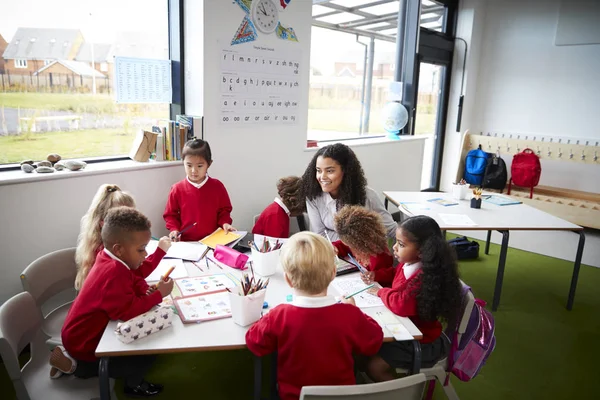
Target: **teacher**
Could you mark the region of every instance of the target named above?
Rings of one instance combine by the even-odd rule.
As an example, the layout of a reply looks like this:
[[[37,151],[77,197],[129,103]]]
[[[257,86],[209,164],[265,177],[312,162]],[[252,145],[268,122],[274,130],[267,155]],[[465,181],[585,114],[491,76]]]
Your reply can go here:
[[[331,241],[339,240],[334,224],[334,216],[344,205],[360,205],[381,215],[388,237],[394,238],[397,225],[374,190],[368,187],[361,165],[354,152],[346,145],[339,143],[320,148],[314,156],[303,175],[302,179],[307,211],[309,218],[311,231],[324,236],[328,236]]]

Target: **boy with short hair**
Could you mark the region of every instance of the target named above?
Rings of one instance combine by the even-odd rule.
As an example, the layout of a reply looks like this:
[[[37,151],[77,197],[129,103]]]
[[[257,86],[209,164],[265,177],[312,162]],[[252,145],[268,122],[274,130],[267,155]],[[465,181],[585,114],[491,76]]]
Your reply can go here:
[[[334,260],[335,256],[331,244],[322,237],[311,232],[301,232],[292,236],[282,248],[280,259],[284,270],[286,282],[294,289],[294,303],[278,305],[250,328],[246,335],[247,346],[256,356],[263,356],[277,351],[279,395],[282,400],[298,399],[302,387],[314,385],[351,385],[355,383],[353,355],[372,355],[377,353],[383,341],[383,332],[381,327],[372,319],[355,306],[353,299],[342,299],[343,304],[339,304],[333,297],[327,295],[327,288],[335,276],[336,270]]]
[[[70,309],[62,329],[62,339],[65,351],[60,347],[55,348],[51,356],[50,365],[65,373],[72,373],[79,378],[89,378],[98,375],[99,359],[95,357],[95,351],[110,319],[125,321],[144,313],[160,303],[172,291],[173,283],[171,279],[159,281],[155,290],[149,287],[143,278],[133,272],[143,264],[151,262],[146,260],[147,253],[145,249],[151,237],[150,229],[151,225],[147,217],[137,210],[129,207],[117,207],[110,210],[105,218],[101,233],[104,250],[99,253],[86,281]],[[112,357],[109,362],[109,375],[114,378],[125,378],[125,395],[139,397],[149,397],[162,392],[162,385],[146,382],[143,378],[153,360],[153,356]],[[170,239],[162,237],[157,248],[158,257],[153,257],[152,268],[147,268],[150,272],[154,270],[171,245]]]
[[[294,176],[290,176],[279,179],[277,183],[277,188],[279,197],[275,198],[274,202],[267,206],[260,215],[253,228],[252,233],[278,238],[288,238],[290,229],[290,217],[295,217],[301,215],[305,209],[306,204],[301,192],[302,181],[300,177]]]

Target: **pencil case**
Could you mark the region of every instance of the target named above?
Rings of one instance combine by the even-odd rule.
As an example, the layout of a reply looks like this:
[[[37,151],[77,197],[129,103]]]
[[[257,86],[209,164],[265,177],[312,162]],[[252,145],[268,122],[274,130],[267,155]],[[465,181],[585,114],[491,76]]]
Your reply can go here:
[[[124,322],[118,323],[115,332],[119,340],[124,343],[130,343],[156,332],[160,331],[172,326],[172,322],[174,313],[172,307],[166,306],[159,306],[145,313]]]
[[[249,258],[248,256],[238,251],[226,246],[221,245],[217,245],[214,251],[214,256],[217,260],[226,265],[230,267],[242,270],[246,269],[246,264]]]

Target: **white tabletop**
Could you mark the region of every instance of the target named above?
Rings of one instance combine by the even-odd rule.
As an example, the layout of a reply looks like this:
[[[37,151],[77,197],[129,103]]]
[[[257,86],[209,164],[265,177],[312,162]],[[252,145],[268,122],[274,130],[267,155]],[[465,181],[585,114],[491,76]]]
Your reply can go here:
[[[172,327],[127,344],[120,342],[114,332],[117,322],[110,321],[96,350],[96,357],[142,354],[151,354],[201,351],[224,350],[246,348],[245,335],[250,326],[244,327],[239,326],[230,318],[202,322],[195,324],[183,324],[178,316],[174,317]],[[282,269],[270,277],[265,299],[270,309],[279,304],[286,303],[287,296],[294,292],[284,281]],[[226,267],[222,270],[212,265],[208,271],[203,261],[199,263],[204,272],[202,272],[191,263],[186,262],[185,264],[190,276],[200,276],[227,272],[237,277],[241,275],[241,271]],[[422,334],[409,318],[397,317],[399,322],[403,324],[414,338],[421,338]],[[370,307],[362,310],[368,315],[373,315],[386,307]],[[383,328],[384,334],[384,340],[392,340],[393,336],[387,329]],[[334,291],[330,285],[329,292],[333,295],[338,295]]]
[[[384,196],[397,206],[402,213],[409,216],[416,215],[425,215],[435,219],[442,230],[568,230],[572,231],[584,229],[579,226],[525,204],[519,204],[500,206],[483,201],[480,209],[470,208],[470,200],[454,200],[450,193],[436,192],[404,192],[384,191]],[[468,216],[477,226],[452,225],[446,224],[438,214],[460,214]],[[401,203],[420,203],[427,206],[430,210],[420,210],[413,213],[400,206]],[[460,203],[457,205],[445,206],[426,201],[434,198],[442,198]],[[509,197],[505,195],[498,196]]]

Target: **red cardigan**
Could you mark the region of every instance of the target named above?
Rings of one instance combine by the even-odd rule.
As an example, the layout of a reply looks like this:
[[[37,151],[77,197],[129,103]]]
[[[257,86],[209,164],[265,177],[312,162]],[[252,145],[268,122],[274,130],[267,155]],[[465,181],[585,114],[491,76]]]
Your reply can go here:
[[[302,387],[312,385],[355,385],[353,354],[359,354],[369,356],[373,355],[380,349],[383,339],[382,328],[372,319],[355,306],[347,304],[335,304],[323,307],[311,308],[301,307],[290,304],[282,304],[273,309],[249,329],[246,335],[246,342],[249,350],[257,356],[262,356],[278,351],[277,376],[281,400],[298,399]]]
[[[375,272],[375,281],[381,284],[382,286],[387,287],[391,286],[392,281],[394,277],[397,268],[393,268],[393,264],[394,260],[392,255],[388,252],[384,252],[370,257],[369,261],[369,265],[365,266],[367,270]],[[339,240],[332,243],[335,248],[337,249],[339,257],[345,257],[349,254],[356,258],[351,249],[345,244]]]
[[[104,251],[99,252],[95,262],[82,288],[70,309],[63,326],[61,335],[64,347],[72,357],[79,360],[92,362],[96,360],[95,351],[106,327],[110,320],[120,320],[125,321],[148,311],[162,301],[162,296],[158,290],[147,296],[146,291],[149,286],[143,279],[154,270],[165,254],[163,250],[159,248],[138,269],[149,272],[142,277],[132,271],[119,261],[112,258]]]
[[[170,231],[180,231],[196,222],[197,224],[182,234],[180,238],[183,241],[198,241],[209,235],[225,223],[232,224],[231,214],[232,206],[228,194],[224,186],[219,180],[209,177],[206,183],[198,189],[185,179],[172,186],[167,202],[163,216],[166,223],[166,228]]]
[[[420,268],[407,280],[404,275],[403,264],[399,264],[396,268],[396,273],[391,288],[383,288],[378,291],[378,295],[382,300],[386,307],[394,313],[402,317],[409,317],[412,321],[423,334],[422,343],[429,343],[434,341],[441,335],[442,329],[442,325],[438,320],[432,321],[423,321],[418,316],[416,294],[420,288],[420,279],[417,279],[422,272]]]
[[[278,203],[273,202],[263,210],[253,228],[252,233],[278,238],[289,238],[290,223],[290,219],[288,215]]]

